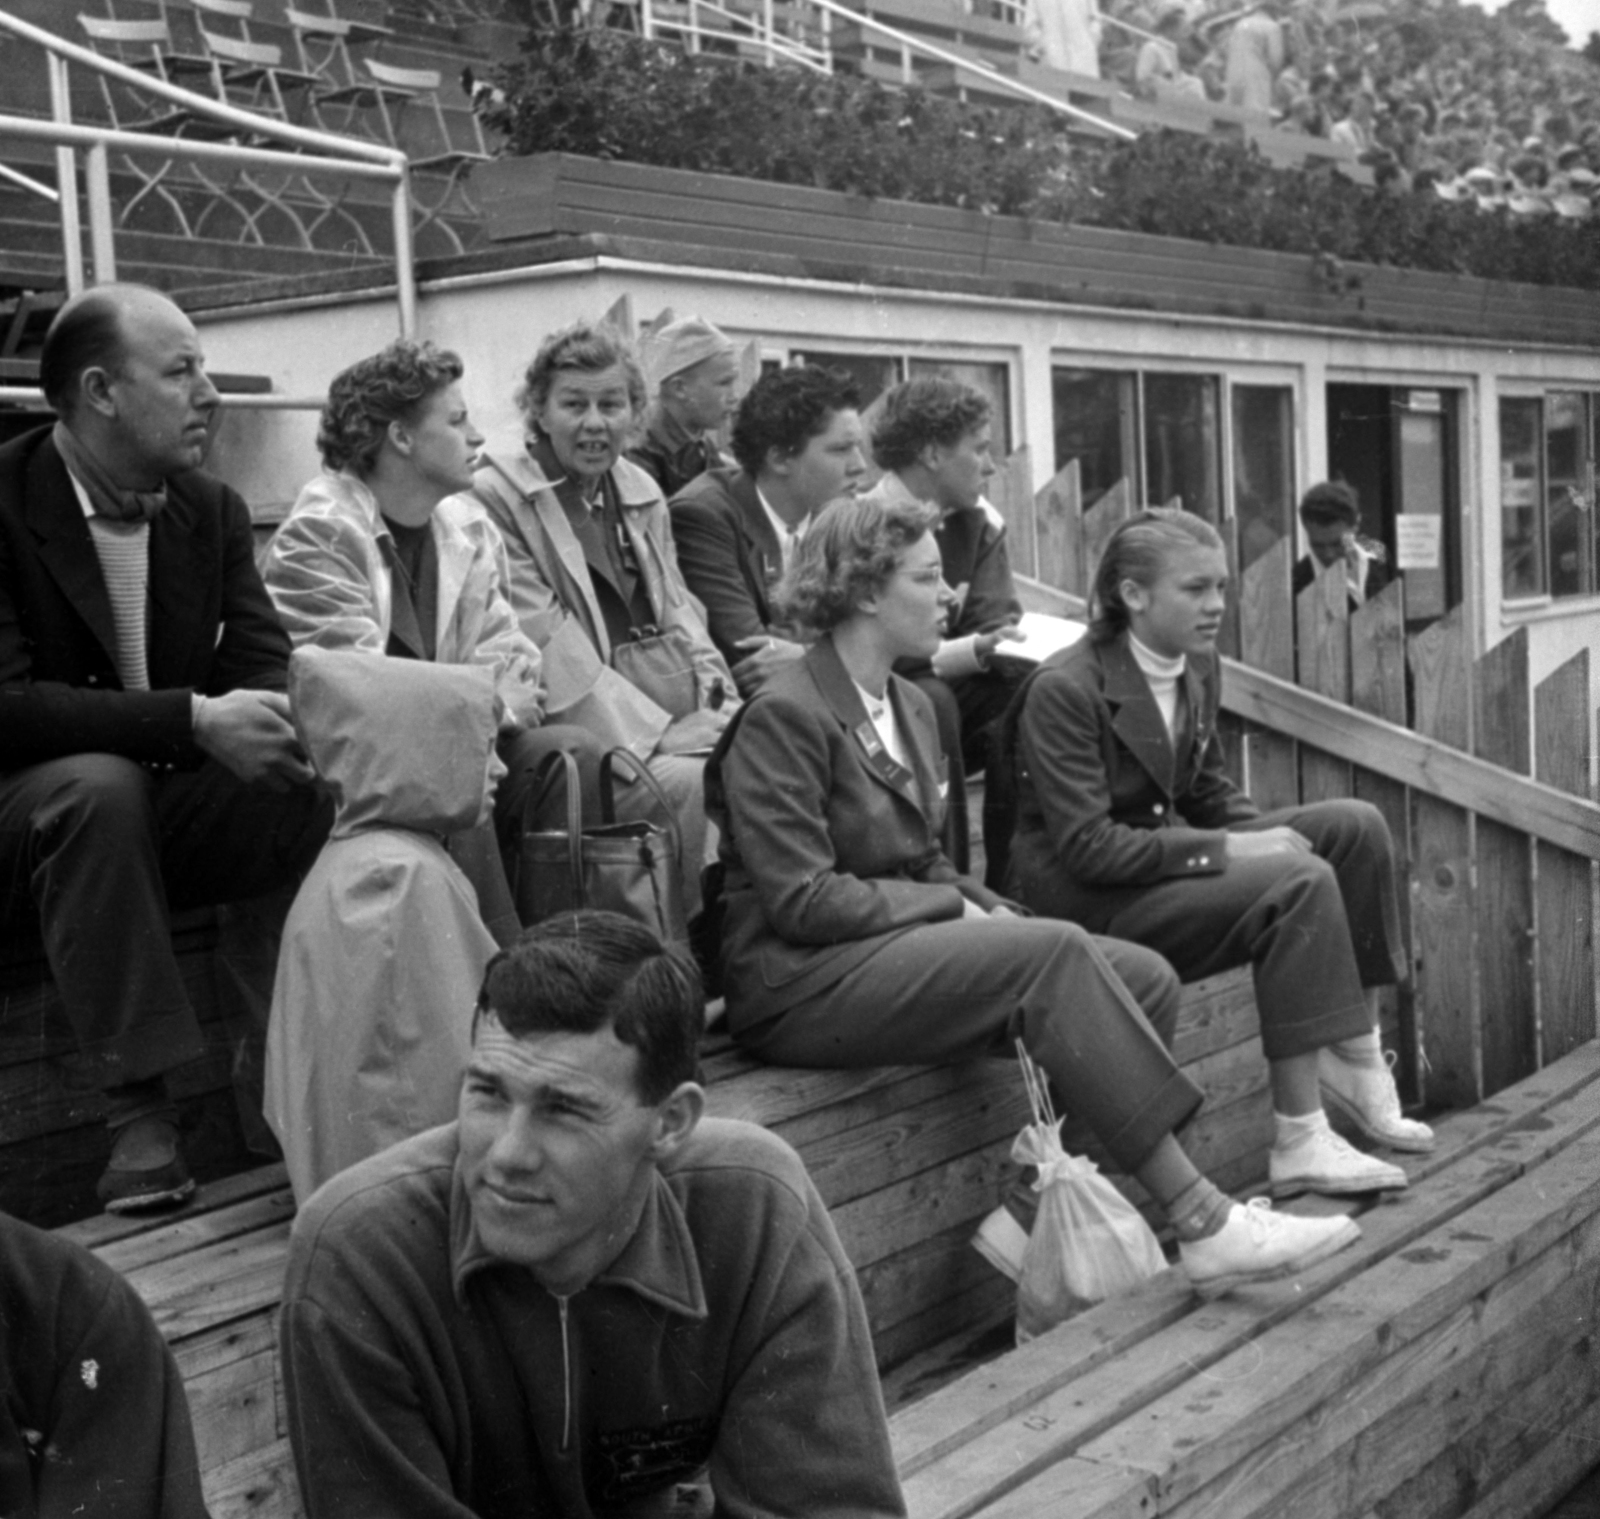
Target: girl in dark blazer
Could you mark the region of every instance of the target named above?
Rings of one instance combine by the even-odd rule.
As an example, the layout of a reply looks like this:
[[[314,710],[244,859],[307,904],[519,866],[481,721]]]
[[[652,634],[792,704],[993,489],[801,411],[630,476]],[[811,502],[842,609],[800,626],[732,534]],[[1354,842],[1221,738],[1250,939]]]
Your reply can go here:
[[[730,1028],[741,1046],[775,1063],[826,1068],[957,1061],[1024,1042],[1066,1107],[1089,1122],[1114,1159],[1166,1207],[1190,1278],[1205,1294],[1296,1271],[1352,1242],[1357,1232],[1348,1219],[1305,1219],[1232,1203],[1197,1172],[1172,1135],[1203,1100],[1167,1053],[1177,1011],[1175,977],[1160,956],[1062,923],[1029,917],[950,864],[937,845],[944,804],[943,766],[931,707],[917,688],[890,673],[897,658],[927,658],[937,645],[951,595],[943,582],[931,506],[841,499],[812,525],[785,589],[788,615],[820,636],[804,658],[780,671],[736,716],[707,769],[708,808],[719,824],[726,877],[723,967]]]
[[[1224,606],[1227,561],[1215,530],[1190,513],[1168,510],[1139,513],[1114,532],[1096,572],[1091,637],[1051,658],[1030,681],[1013,713],[1017,816],[1008,885],[1029,908],[1157,949],[1190,981],[1248,962],[1253,972],[1278,1126],[1269,1169],[1274,1191],[1352,1192],[1406,1185],[1402,1170],[1352,1148],[1328,1129],[1318,1088],[1371,1139],[1399,1150],[1425,1151],[1434,1143],[1427,1126],[1404,1118],[1377,1036],[1377,987],[1395,982],[1402,965],[1391,842],[1381,815],[1364,802],[1338,800],[1263,815],[1226,775],[1216,730],[1221,670],[1214,644]]]

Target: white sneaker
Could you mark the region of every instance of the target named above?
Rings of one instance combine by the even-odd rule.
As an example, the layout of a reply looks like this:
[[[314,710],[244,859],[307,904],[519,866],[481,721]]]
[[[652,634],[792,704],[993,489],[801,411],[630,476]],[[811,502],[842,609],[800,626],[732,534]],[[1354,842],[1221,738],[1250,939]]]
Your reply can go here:
[[[990,1265],[1014,1282],[1020,1281],[1024,1254],[1029,1240],[1029,1233],[1009,1210],[1003,1205],[994,1210],[985,1218],[972,1239],[972,1245]]]
[[[1404,1117],[1392,1071],[1396,1057],[1394,1051],[1385,1051],[1385,1065],[1381,1068],[1359,1066],[1343,1058],[1333,1047],[1323,1047],[1319,1052],[1319,1081],[1326,1106],[1351,1121],[1365,1138],[1395,1150],[1413,1153],[1426,1153],[1434,1150],[1436,1139],[1428,1125]]]
[[[1269,1178],[1274,1198],[1312,1191],[1334,1196],[1405,1188],[1409,1181],[1403,1169],[1359,1150],[1330,1129],[1323,1128],[1288,1146],[1274,1145],[1269,1154]]]
[[[1302,1271],[1353,1244],[1362,1233],[1354,1220],[1344,1216],[1308,1217],[1274,1212],[1266,1198],[1255,1198],[1247,1205],[1233,1204],[1221,1232],[1202,1240],[1179,1243],[1179,1257],[1194,1289],[1204,1298],[1214,1297],[1241,1285],[1278,1279]]]

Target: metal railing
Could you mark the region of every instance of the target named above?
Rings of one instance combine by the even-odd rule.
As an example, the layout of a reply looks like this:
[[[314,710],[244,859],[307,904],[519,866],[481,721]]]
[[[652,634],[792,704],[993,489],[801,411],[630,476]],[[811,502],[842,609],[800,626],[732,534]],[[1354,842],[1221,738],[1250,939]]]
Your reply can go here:
[[[802,0],[805,5],[819,13],[821,47],[803,46],[777,29],[775,0],[765,0],[735,18],[749,33],[742,37],[725,27],[705,28],[703,33],[722,39],[742,40],[767,51],[769,62],[798,50],[806,55],[800,61],[832,71],[830,37],[834,21],[862,28],[896,45],[909,75],[911,56],[922,56],[950,66],[1016,98],[1044,106],[1107,135],[1131,141],[1138,133],[1006,74],[986,62],[905,31],[837,0]],[[702,35],[696,20],[698,11],[714,12],[725,18],[731,13],[713,0],[687,0],[672,7],[674,13],[687,10],[687,21],[673,16],[658,16],[653,0],[641,0],[639,18],[645,37]],[[797,0],[783,7],[790,12],[798,8]]]
[[[396,148],[357,141],[264,117],[159,79],[0,11],[0,31],[41,47],[46,54],[53,119],[0,115],[0,138],[49,142],[56,146],[57,190],[29,180],[26,186],[56,198],[59,203],[66,288],[73,295],[86,287],[79,200],[78,150],[83,150],[87,212],[95,283],[116,279],[115,227],[110,184],[109,153],[113,149],[126,154],[277,168],[295,174],[324,174],[392,183],[392,222],[400,332],[407,337],[416,331],[416,286],[409,165],[405,154]],[[276,141],[315,151],[310,153],[129,131],[72,121],[69,67],[75,64],[182,107],[188,114],[231,126],[253,141]],[[6,177],[28,180],[12,170]]]

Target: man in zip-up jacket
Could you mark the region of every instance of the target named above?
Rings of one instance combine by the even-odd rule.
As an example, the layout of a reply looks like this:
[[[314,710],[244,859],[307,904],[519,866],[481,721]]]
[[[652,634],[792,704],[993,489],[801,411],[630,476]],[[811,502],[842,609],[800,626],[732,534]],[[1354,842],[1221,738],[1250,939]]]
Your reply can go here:
[[[702,1003],[697,973],[637,922],[590,911],[547,920],[490,963],[480,996],[457,1122],[402,1143],[332,1179],[302,1210],[293,1234],[280,1333],[290,1431],[305,1508],[311,1518],[660,1514],[892,1516],[903,1513],[860,1290],[821,1200],[792,1149],[757,1125],[703,1118],[704,1092],[694,1079]]]

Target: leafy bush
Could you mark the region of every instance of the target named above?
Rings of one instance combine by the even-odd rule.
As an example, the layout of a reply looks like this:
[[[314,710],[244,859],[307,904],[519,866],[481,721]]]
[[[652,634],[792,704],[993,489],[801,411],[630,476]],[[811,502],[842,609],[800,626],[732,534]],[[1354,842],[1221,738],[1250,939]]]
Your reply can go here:
[[[615,30],[530,29],[520,58],[495,70],[495,90],[477,96],[486,125],[503,135],[511,155],[557,151],[1051,220],[1321,256],[1331,271],[1345,260],[1477,275],[1488,278],[1600,290],[1600,221],[1561,223],[1487,212],[1422,193],[1399,195],[1364,189],[1325,168],[1284,171],[1238,141],[1163,131],[1108,145],[1066,136],[1059,117],[1041,107],[983,108],[847,75],[825,76],[688,53]]]

